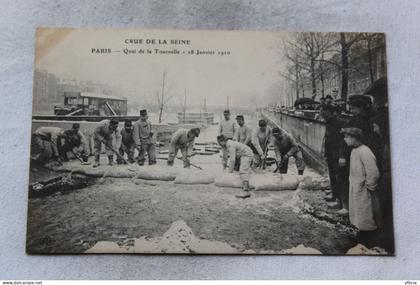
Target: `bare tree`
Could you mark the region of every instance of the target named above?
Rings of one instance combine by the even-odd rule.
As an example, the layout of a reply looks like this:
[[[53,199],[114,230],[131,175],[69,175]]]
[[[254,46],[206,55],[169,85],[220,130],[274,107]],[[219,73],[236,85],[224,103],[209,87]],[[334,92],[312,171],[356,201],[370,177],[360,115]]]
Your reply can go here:
[[[311,32],[309,33],[300,33],[294,41],[289,41],[287,44],[289,50],[293,50],[293,56],[290,56],[290,51],[286,56],[295,67],[300,70],[300,76],[302,77],[303,70],[309,76],[311,84],[312,96],[313,100],[317,95],[317,81],[321,77],[322,86],[324,80],[323,76],[326,69],[325,66],[326,62],[324,61],[325,53],[334,52],[333,48],[336,43],[331,33],[315,33]]]
[[[302,69],[300,64],[298,55],[292,47],[284,42],[283,47],[285,51],[285,56],[289,63],[286,68],[286,72],[279,72],[280,76],[291,82],[294,86],[296,99],[301,98],[300,94],[302,93],[302,97],[304,97],[304,73],[303,75],[304,70]],[[290,94],[292,103],[293,101],[293,96],[294,95]]]
[[[321,97],[325,97],[326,82],[335,78],[340,77],[341,98],[346,100],[349,92],[349,82],[354,75],[360,78],[360,74],[365,74],[370,83],[373,83],[377,75],[377,66],[376,49],[384,45],[384,39],[383,34],[361,33],[300,33],[293,39],[283,43],[287,63],[285,74],[280,74],[285,78],[292,83],[296,92],[296,98],[304,97],[305,86],[310,85],[312,98],[315,99],[319,89],[321,92]],[[319,84],[321,88],[317,88]]]
[[[165,82],[166,72],[164,69],[162,79],[161,93],[157,92],[156,93],[157,102],[158,106],[159,114],[158,122],[159,124],[162,123],[162,116],[165,108],[167,104],[172,98],[173,96],[169,90],[165,90]]]
[[[376,64],[374,57],[374,49],[378,47],[378,46],[385,45],[385,39],[383,34],[377,33],[364,33],[363,38],[360,42],[362,43],[362,48],[366,50],[367,62],[367,67],[370,81],[371,85],[375,80],[377,74],[376,73],[376,68],[375,64]]]
[[[347,99],[348,93],[349,70],[349,51],[353,44],[360,40],[364,37],[364,34],[360,33],[354,34],[347,34],[342,32],[341,34],[340,32],[340,38],[339,42],[341,49],[341,98],[345,100]]]

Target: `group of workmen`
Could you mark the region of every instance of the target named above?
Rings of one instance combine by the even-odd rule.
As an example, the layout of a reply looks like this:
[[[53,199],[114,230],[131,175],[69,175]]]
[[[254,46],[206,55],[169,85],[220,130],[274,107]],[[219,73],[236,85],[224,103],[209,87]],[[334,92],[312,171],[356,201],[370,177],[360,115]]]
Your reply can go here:
[[[44,163],[52,158],[59,163],[69,160],[67,154],[70,152],[83,163],[88,163],[88,157],[91,152],[89,145],[93,145],[94,162],[93,167],[99,167],[101,163],[100,155],[105,151],[108,158],[108,165],[119,164],[133,163],[137,162],[140,166],[144,165],[147,156],[149,166],[156,164],[156,138],[146,110],[140,110],[140,119],[133,123],[128,120],[124,122],[124,128],[118,129],[119,121],[115,118],[100,121],[94,129],[90,143],[82,133],[78,123],[74,123],[69,131],[56,127],[41,127],[35,130],[32,139],[31,157],[33,162]],[[244,115],[236,115],[236,122],[231,119],[229,110],[224,110],[224,119],[220,122],[217,140],[222,149],[222,159],[223,169],[227,168],[229,172],[239,171],[243,184],[243,191],[236,197],[245,198],[250,197],[249,186],[249,177],[251,169],[260,168],[265,168],[269,144],[273,145],[277,164],[276,171],[287,174],[289,158],[294,156],[299,175],[302,175],[305,168],[301,150],[297,142],[283,131],[278,128],[271,129],[265,120],[259,120],[258,127],[253,130],[245,124]],[[200,128],[184,129],[180,128],[172,135],[169,146],[167,165],[172,166],[179,150],[182,155],[183,166],[187,169],[191,164],[190,160],[194,153],[194,141],[200,134]],[[139,155],[134,158],[136,149]]]
[[[156,165],[156,137],[153,132],[152,125],[148,118],[147,110],[141,110],[139,119],[134,124],[129,120],[124,121],[124,127],[120,130],[118,129],[119,121],[115,118],[104,120],[98,123],[94,130],[92,135],[93,145],[94,163],[93,167],[99,167],[101,162],[100,156],[103,151],[103,145],[108,158],[108,165],[114,165],[114,158],[118,164],[137,163],[140,165],[144,165],[147,156],[149,165]],[[88,141],[81,131],[79,123],[74,123],[71,129],[66,130],[56,127],[41,127],[36,129],[32,137],[32,141],[31,158],[33,162],[44,163],[51,159],[51,158],[59,163],[68,160],[67,153],[70,152],[80,160],[84,162],[88,162],[88,155],[90,154]],[[190,159],[193,154],[194,139],[200,135],[200,128],[193,128],[191,129],[179,129],[173,134],[169,144],[169,152],[167,162],[169,166],[173,165],[177,152],[181,150],[184,167],[190,167]],[[139,152],[135,160],[135,150]]]
[[[259,120],[257,128],[253,129],[245,124],[244,115],[236,115],[236,122],[230,118],[231,115],[229,110],[224,110],[224,119],[220,122],[217,140],[222,148],[223,158],[223,168],[231,172],[238,169],[243,184],[242,193],[235,195],[239,198],[246,198],[250,197],[249,177],[251,169],[261,168],[265,168],[269,146],[272,145],[275,153],[275,159],[277,166],[274,172],[287,173],[289,158],[294,157],[299,176],[304,174],[305,165],[299,144],[290,136],[282,130],[278,128],[271,129],[267,124],[266,120]]]

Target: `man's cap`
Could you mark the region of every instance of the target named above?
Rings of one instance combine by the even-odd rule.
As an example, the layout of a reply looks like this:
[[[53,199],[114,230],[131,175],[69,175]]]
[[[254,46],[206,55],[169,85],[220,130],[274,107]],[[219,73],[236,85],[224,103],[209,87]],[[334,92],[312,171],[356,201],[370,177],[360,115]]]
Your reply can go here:
[[[118,125],[119,123],[118,119],[114,118],[113,117],[110,121],[110,124],[113,125]]]
[[[84,154],[82,155],[81,156],[81,157],[83,161],[84,162],[88,162],[89,158],[89,156],[85,154]]]
[[[350,106],[361,108],[363,108],[367,106],[367,102],[363,100],[357,99],[353,99],[355,100],[350,100],[349,102]]]
[[[132,126],[132,122],[130,120],[126,120],[124,124],[126,127],[131,127]]]
[[[267,126],[267,122],[264,120],[263,119],[259,120],[259,124],[258,122],[259,127],[266,127]]]
[[[348,128],[343,128],[341,132],[344,134],[350,135],[354,137],[358,138],[362,137],[363,133],[361,129],[356,127],[350,127]]]
[[[140,109],[140,115],[147,115],[147,110],[146,109],[142,109],[141,111]]]
[[[199,137],[200,133],[200,129],[198,128],[193,128],[189,131],[196,137]]]
[[[236,118],[237,120],[240,119],[244,120],[244,116],[242,115],[237,115]]]
[[[281,134],[281,132],[280,128],[276,127],[272,129],[273,136],[274,135]]]
[[[372,100],[370,96],[371,95],[356,94],[348,97],[349,104],[353,106],[359,107],[359,106],[366,107],[372,105]],[[363,103],[363,106],[362,105]]]
[[[75,129],[79,129],[80,128],[80,124],[78,123],[73,123],[72,128]]]
[[[222,113],[226,114],[230,114],[230,110],[224,110],[224,112]]]

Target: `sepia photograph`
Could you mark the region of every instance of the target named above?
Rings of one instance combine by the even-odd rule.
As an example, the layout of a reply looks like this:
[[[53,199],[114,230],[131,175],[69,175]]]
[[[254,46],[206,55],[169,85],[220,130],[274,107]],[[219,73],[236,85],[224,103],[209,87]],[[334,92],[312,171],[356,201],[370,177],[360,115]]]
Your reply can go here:
[[[395,255],[391,179],[387,69],[385,35],[381,33],[228,31],[65,28],[45,28],[36,31],[28,201],[26,248],[27,254],[158,254],[309,255],[370,255],[391,256]]]

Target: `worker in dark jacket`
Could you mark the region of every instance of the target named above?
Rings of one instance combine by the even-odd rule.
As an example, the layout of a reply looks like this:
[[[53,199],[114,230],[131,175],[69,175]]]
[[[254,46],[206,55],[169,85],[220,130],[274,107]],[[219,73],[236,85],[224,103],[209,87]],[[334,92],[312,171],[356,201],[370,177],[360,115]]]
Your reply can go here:
[[[252,133],[251,139],[251,143],[249,145],[254,154],[254,163],[256,167],[260,167],[264,169],[265,167],[265,162],[267,154],[268,148],[268,144],[269,144],[272,131],[270,127],[267,126],[266,120],[261,119],[258,123],[258,128],[254,129]]]
[[[117,163],[120,164],[124,163],[123,159],[125,152],[127,155],[129,164],[130,163],[134,163],[134,157],[135,145],[133,137],[133,130],[132,123],[130,120],[126,120],[124,124],[124,129],[123,127],[120,133],[121,133],[121,145],[119,149],[120,156],[117,159]]]
[[[66,137],[62,146],[61,150],[59,149],[60,154],[63,158],[64,161],[68,161],[67,152],[71,152],[76,156],[80,155],[84,162],[88,161],[89,150],[88,143],[85,137],[80,130],[80,123],[74,123],[71,129],[65,130],[64,133]]]
[[[31,162],[41,165],[47,163],[51,159],[61,162],[63,158],[60,155],[62,143],[62,139],[66,136],[63,129],[56,127],[38,127],[32,136],[31,145]]]
[[[354,127],[358,128],[362,130],[363,135],[362,139],[364,144],[371,149],[376,157],[378,153],[379,142],[374,132],[374,126],[372,122],[372,111],[369,103],[364,100],[356,99],[349,102],[350,106],[350,111],[353,116],[352,117],[349,122],[349,127]]]
[[[272,142],[276,156],[277,161],[281,161],[278,168],[280,173],[287,173],[288,167],[289,157],[293,156],[295,159],[296,166],[298,170],[298,175],[303,175],[305,167],[305,163],[303,159],[302,153],[298,144],[294,139],[284,132],[278,128],[274,128],[272,131],[272,138],[273,136]]]
[[[324,154],[328,167],[331,193],[326,198],[334,203],[340,208],[339,213],[343,215],[348,215],[348,209],[347,197],[348,187],[348,169],[345,165],[341,169],[339,164],[340,152],[340,147],[346,147],[345,151],[349,151],[348,146],[344,145],[344,139],[343,135],[340,131],[343,126],[342,122],[339,118],[339,109],[331,105],[327,105],[321,112],[320,115],[324,120],[326,124],[326,130],[324,140]],[[349,153],[343,154],[343,157],[349,158]]]

